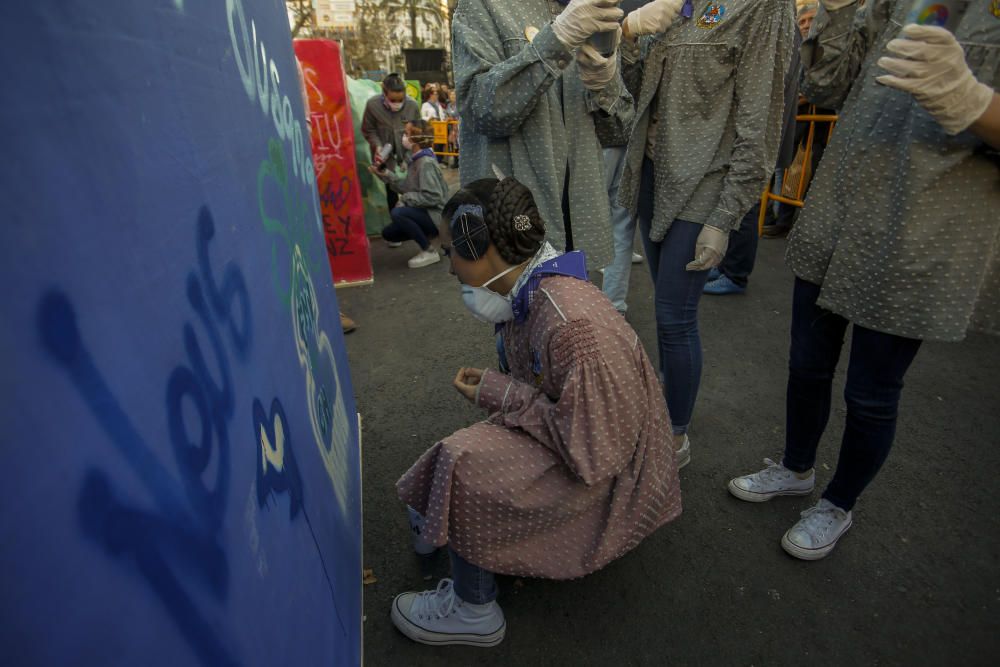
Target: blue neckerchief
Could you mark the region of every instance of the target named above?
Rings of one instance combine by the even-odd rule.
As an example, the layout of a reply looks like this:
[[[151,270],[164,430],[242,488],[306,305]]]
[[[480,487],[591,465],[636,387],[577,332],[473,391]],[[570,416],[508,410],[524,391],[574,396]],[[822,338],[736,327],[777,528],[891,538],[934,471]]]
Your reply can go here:
[[[533,269],[528,279],[512,300],[512,307],[515,323],[521,323],[527,318],[532,294],[537,290],[541,280],[545,277],[553,275],[560,275],[572,277],[584,280],[589,280],[586,265],[585,255],[583,251],[571,251],[563,254],[541,263]]]
[[[425,148],[411,155],[410,163],[416,162],[419,158],[427,156],[431,157],[435,156],[434,152],[432,148]]]

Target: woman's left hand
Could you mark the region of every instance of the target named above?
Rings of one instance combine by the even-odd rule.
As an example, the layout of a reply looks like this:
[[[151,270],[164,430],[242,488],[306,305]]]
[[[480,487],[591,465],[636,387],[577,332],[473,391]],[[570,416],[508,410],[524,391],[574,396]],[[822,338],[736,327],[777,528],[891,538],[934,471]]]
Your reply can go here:
[[[887,44],[886,51],[896,57],[882,56],[877,64],[889,73],[875,78],[878,82],[910,93],[941,125],[948,134],[956,134],[967,128],[984,114],[993,99],[993,89],[977,80],[966,63],[964,49],[950,32],[941,27],[910,24],[901,29],[902,38],[895,38]]]
[[[614,47],[610,55],[606,57],[601,54],[590,44],[583,44],[577,52],[576,57],[581,81],[587,89],[596,92],[602,91],[614,78],[617,72],[618,57],[617,52],[621,37],[621,31],[617,30],[614,40]]]
[[[709,225],[705,225],[697,238],[694,260],[686,265],[686,271],[706,271],[718,266],[724,257],[728,246],[728,233],[722,231]]]
[[[482,379],[484,371],[480,369],[462,367],[464,368],[460,368],[453,381],[453,385],[459,393],[471,402],[475,404],[478,387]]]

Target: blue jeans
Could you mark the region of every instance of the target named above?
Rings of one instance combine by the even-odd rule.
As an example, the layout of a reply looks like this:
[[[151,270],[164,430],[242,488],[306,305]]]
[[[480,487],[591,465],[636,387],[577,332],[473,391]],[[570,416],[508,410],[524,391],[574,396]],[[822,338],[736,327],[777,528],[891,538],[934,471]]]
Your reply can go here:
[[[686,271],[685,266],[694,259],[697,238],[703,225],[675,219],[661,242],[650,241],[649,235],[653,211],[653,163],[648,159],[644,159],[640,186],[637,216],[654,286],[660,370],[663,376],[665,397],[674,435],[685,434],[689,426],[699,387],[702,368],[702,352],[698,323],[698,306],[709,271]]]
[[[636,222],[627,209],[617,203],[619,188],[625,161],[626,146],[603,148],[603,155],[607,190],[610,202],[611,225],[614,244],[614,257],[611,264],[605,268],[601,289],[619,312],[627,312],[626,298],[628,291],[631,267],[631,259],[636,227]]]
[[[409,240],[415,241],[423,251],[430,247],[429,239],[438,237],[438,232],[436,226],[428,213],[425,209],[405,206],[400,206],[390,210],[391,223],[382,230],[382,235],[385,240],[391,242],[403,242]]]
[[[493,601],[499,596],[494,574],[468,562],[449,547],[449,555],[451,563],[451,571],[455,593],[462,601],[473,604],[485,604]]]
[[[466,602],[473,604],[485,604],[496,599],[498,595],[498,591],[493,573],[470,563],[448,547],[454,589],[459,598]],[[407,509],[414,551],[419,555],[431,555],[436,553],[436,548],[422,538],[424,518],[420,513],[408,506]]]
[[[727,276],[732,282],[741,287],[747,287],[748,279],[754,268],[757,251],[758,239],[758,224],[760,208],[759,202],[743,217],[738,228],[730,233],[727,252],[719,268],[721,273]]]
[[[843,510],[851,510],[860,494],[875,477],[889,454],[895,434],[899,400],[905,375],[920,347],[921,341],[875,331],[854,324],[844,397],[848,409],[836,473],[822,496]],[[783,464],[792,471],[806,472],[814,466],[818,444],[828,422],[831,406],[832,382],[849,320],[817,306],[820,286],[796,278],[793,299],[790,358],[786,405],[786,440]]]

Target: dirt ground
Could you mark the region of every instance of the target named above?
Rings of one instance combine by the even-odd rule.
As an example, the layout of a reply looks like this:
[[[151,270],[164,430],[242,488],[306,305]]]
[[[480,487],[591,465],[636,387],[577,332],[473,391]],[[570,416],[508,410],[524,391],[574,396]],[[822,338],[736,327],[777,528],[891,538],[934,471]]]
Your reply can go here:
[[[413,243],[394,250],[377,240],[373,242],[374,286],[338,290],[341,307],[361,325],[346,341],[355,391],[364,426],[364,561],[379,581],[365,587],[365,657],[367,665],[801,665],[996,665],[1000,648],[1000,514],[996,512],[997,472],[1000,462],[1000,341],[977,335],[960,344],[925,344],[907,377],[895,447],[885,467],[855,508],[854,526],[827,560],[809,563],[790,558],[780,548],[781,534],[819,497],[781,498],[762,504],[741,503],[726,492],[728,478],[760,468],[764,457],[779,458],[781,452],[792,278],[782,261],[784,241],[761,241],[757,268],[745,296],[704,297],[700,316],[706,366],[691,432],[693,461],[681,474],[684,513],[606,569],[573,582],[502,579],[500,603],[509,622],[506,640],[496,648],[428,647],[413,643],[396,631],[389,619],[390,600],[400,591],[427,589],[412,555],[404,510],[393,484],[427,446],[482,416],[449,386],[458,366],[495,366],[492,328],[474,320],[465,310],[446,262],[418,270],[407,269],[406,259],[417,251]],[[651,283],[644,263],[633,267],[628,317],[653,359],[656,355]],[[833,413],[817,462],[818,490],[833,475],[844,416],[840,372]],[[447,558],[438,563],[440,576],[447,576]]]

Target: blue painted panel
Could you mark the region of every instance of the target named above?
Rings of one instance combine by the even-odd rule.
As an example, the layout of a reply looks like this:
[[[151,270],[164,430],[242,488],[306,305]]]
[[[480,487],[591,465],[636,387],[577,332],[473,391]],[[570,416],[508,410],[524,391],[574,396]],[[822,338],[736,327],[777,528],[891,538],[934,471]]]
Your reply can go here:
[[[284,3],[273,0],[105,0],[101,2],[34,0],[0,7],[0,62],[4,62],[0,183],[4,212],[0,250],[6,297],[0,301],[0,387],[5,495],[0,521],[0,639],[6,665],[359,664],[361,648],[360,471],[355,405],[321,229],[306,125]]]

